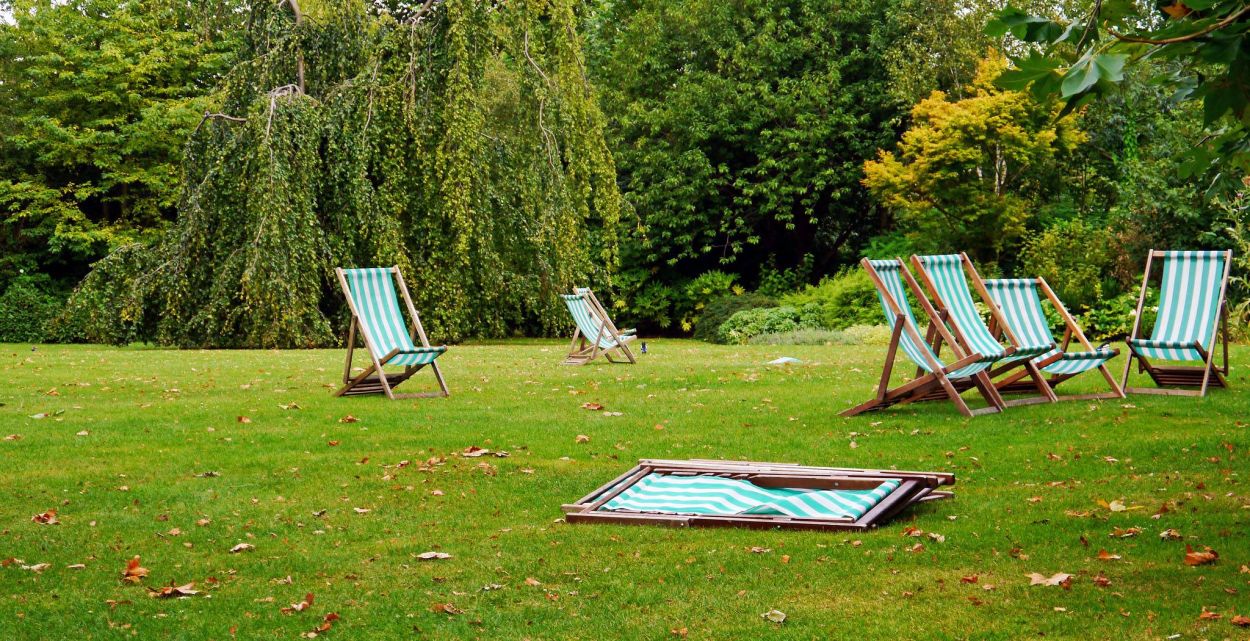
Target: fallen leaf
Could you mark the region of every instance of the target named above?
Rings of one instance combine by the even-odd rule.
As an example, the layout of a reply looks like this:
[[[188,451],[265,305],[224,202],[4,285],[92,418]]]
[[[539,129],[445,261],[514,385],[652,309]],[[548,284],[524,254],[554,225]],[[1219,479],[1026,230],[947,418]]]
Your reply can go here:
[[[1165,541],[1174,540],[1180,540],[1182,537],[1180,533],[1174,529],[1166,529],[1159,534],[1160,539]]]
[[[332,612],[327,614],[323,618],[322,623],[317,626],[313,631],[307,634],[314,636],[306,638],[313,638],[315,635],[329,631],[332,627],[333,623],[337,621],[341,618],[337,613]]]
[[[979,583],[979,574],[973,574],[971,575],[967,575],[960,578],[960,583],[975,584]]]
[[[359,419],[349,414],[339,419],[339,423],[355,423],[359,421]]]
[[[246,416],[237,416],[237,422],[243,424],[248,424],[252,423],[252,419]]]
[[[31,521],[37,523],[47,525],[56,525],[60,523],[56,516],[56,509],[50,509],[42,513],[32,516]]]
[[[335,440],[331,440],[327,442],[327,445],[331,447],[335,447],[339,445],[341,441]]]
[[[123,580],[132,583],[139,583],[149,574],[149,570],[140,566],[140,557],[136,556],[127,562],[127,565],[123,573]]]
[[[80,563],[72,564],[66,565],[67,569],[74,569],[76,570],[81,569],[85,569],[87,565]]]
[[[771,548],[766,548],[757,546],[753,546],[748,550],[752,553],[759,554],[771,552]]]
[[[235,554],[255,549],[254,545],[247,543],[240,543],[230,548],[229,553]]]
[[[1201,620],[1218,620],[1222,618],[1222,615],[1216,612],[1210,611],[1208,611],[1204,606],[1198,618]]]
[[[1117,527],[1108,535],[1117,538],[1130,538],[1136,536],[1142,532],[1142,528],[1138,527],[1121,528]]]
[[[786,620],[787,616],[784,612],[776,609],[772,609],[760,615],[762,618],[773,623],[780,624]]]
[[[284,410],[290,411],[291,410],[297,410],[302,409],[298,403],[292,402],[287,404],[279,404],[279,407]]]
[[[292,614],[297,612],[301,612],[311,607],[314,601],[314,593],[307,593],[302,601],[297,603],[293,603],[288,607],[284,607],[280,608],[280,611],[285,614]]]
[[[582,408],[587,410],[594,411],[598,411],[603,409],[603,405],[597,403],[591,402],[587,402],[582,404]]]
[[[582,434],[580,434],[575,437],[575,443],[587,443],[591,440],[589,436]]]
[[[461,456],[469,458],[477,458],[489,454],[491,450],[475,446],[470,446],[461,451]]]
[[[9,434],[2,439],[5,441],[17,441],[22,439],[22,436],[19,434]]]
[[[451,615],[456,615],[463,614],[464,611],[458,608],[451,603],[440,603],[432,603],[431,610],[435,612],[445,613]]]
[[[536,579],[532,577],[527,577],[524,581],[525,584],[531,586],[538,586],[542,583]]]
[[[1195,566],[1214,563],[1218,559],[1219,555],[1212,548],[1205,546],[1203,551],[1197,551],[1187,544],[1184,562],[1186,565]]]
[[[680,628],[674,628],[670,629],[670,635],[682,638],[686,638],[688,634],[688,627],[682,627]]]
[[[427,551],[417,555],[417,558],[421,560],[438,560],[452,558],[452,555],[448,553],[433,551]]]
[[[1240,627],[1250,627],[1250,617],[1238,614],[1233,616],[1229,621],[1234,625]]]
[[[148,593],[151,598],[174,598],[194,596],[199,593],[194,587],[195,583],[191,582],[183,585],[177,586],[171,581],[170,585],[157,588],[148,588]]]
[[[1031,573],[1026,575],[1030,580],[1030,585],[1059,586],[1066,588],[1070,587],[1072,575],[1065,573],[1057,573],[1048,577],[1039,573]]]
[[[1098,559],[1106,561],[1111,560],[1121,560],[1121,555],[1111,553],[1104,549],[1101,549],[1098,554]]]
[[[167,533],[168,536],[172,536],[174,537],[179,536],[183,533],[179,528],[175,527],[170,529]]]
[[[1110,579],[1101,572],[1092,578],[1094,584],[1100,587],[1108,587],[1111,583]]]
[[[45,563],[38,563],[30,565],[22,565],[21,569],[35,572],[40,573],[50,568],[52,564],[44,562]]]
[[[205,518],[200,519],[196,521],[196,526],[205,527],[211,523],[211,519]]]
[[[372,510],[368,508],[364,508],[354,507],[353,510],[356,514],[369,514]]]

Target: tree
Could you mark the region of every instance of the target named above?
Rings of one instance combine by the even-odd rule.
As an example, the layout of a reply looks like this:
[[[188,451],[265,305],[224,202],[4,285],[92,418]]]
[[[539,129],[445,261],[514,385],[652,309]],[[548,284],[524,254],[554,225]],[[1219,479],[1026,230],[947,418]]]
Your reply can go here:
[[[188,142],[178,220],[154,247],[126,246],[99,263],[75,295],[70,314],[91,338],[118,342],[141,338],[182,346],[231,347],[300,347],[332,344],[347,318],[333,269],[337,266],[399,265],[428,328],[441,341],[472,335],[501,336],[513,331],[552,332],[568,323],[557,293],[577,284],[609,284],[617,256],[616,234],[620,204],[612,160],[604,144],[602,120],[583,70],[572,0],[524,1],[500,5],[480,0],[395,4],[406,11],[397,18],[376,2],[301,2],[253,3],[234,67],[213,94],[221,110],[206,118]]]
[[[236,2],[177,0],[73,0],[19,0],[12,4],[14,22],[0,24],[0,183],[0,283],[10,283],[20,273],[48,273],[62,289],[74,285],[89,266],[113,247],[145,237],[172,218],[180,187],[179,168],[184,140],[212,102],[206,95],[231,63]]]
[[[1069,118],[1054,120],[1058,107],[1033,100],[1028,94],[1001,90],[991,84],[1006,63],[993,53],[980,66],[972,97],[952,102],[939,91],[914,106],[911,126],[903,135],[896,152],[881,151],[876,160],[866,161],[864,184],[883,205],[895,213],[900,227],[908,234],[917,249],[944,252],[967,250],[980,261],[997,261],[1003,251],[1016,246],[1034,212],[1034,207],[1055,185],[1060,160],[1084,138]]]

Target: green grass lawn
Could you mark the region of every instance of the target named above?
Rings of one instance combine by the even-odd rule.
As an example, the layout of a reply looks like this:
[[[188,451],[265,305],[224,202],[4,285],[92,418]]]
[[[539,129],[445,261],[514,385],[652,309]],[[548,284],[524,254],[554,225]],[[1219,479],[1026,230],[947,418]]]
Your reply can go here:
[[[0,639],[294,639],[316,627],[330,611],[342,616],[322,639],[664,639],[1014,639],[1028,637],[1098,639],[1246,639],[1250,632],[1229,622],[1234,614],[1250,615],[1249,381],[1244,366],[1233,369],[1231,390],[1214,390],[1206,399],[1150,397],[1013,408],[1004,414],[965,420],[948,404],[924,404],[842,419],[836,413],[869,397],[880,370],[883,347],[731,347],[657,339],[638,365],[559,366],[565,342],[531,341],[459,346],[440,359],[453,397],[404,401],[331,397],[342,368],[342,351],[175,351],[69,346],[0,346],[0,435],[21,435],[0,442],[0,559],[21,559],[0,567]],[[565,524],[559,509],[644,458],[743,458],[808,464],[953,471],[957,499],[924,504],[876,531],[854,534]],[[146,589],[194,581],[200,594],[186,599],[149,599]],[[1186,544],[1215,548],[1219,561],[1196,568],[1183,563]],[[120,580],[128,559],[138,555],[150,573],[139,586]],[[1034,573],[1073,575],[1069,587],[1029,586]],[[1102,378],[1091,373],[1060,390],[1096,392]],[[457,456],[470,445],[509,452],[507,458]],[[279,611],[315,593],[313,606],[293,615]],[[762,364],[784,354],[804,364],[778,369]],[[60,525],[37,524],[31,516],[55,508]],[[434,379],[423,371],[406,386],[431,388]],[[760,617],[773,608],[788,615],[780,626]],[[418,553],[449,552],[451,559],[421,561]],[[1237,347],[1232,362],[1250,361],[1250,349]],[[1128,539],[1110,536],[1129,527],[1142,530]],[[602,403],[605,412],[580,409],[585,402]],[[1161,540],[1165,529],[1178,531],[1182,540]],[[1204,606],[1224,618],[1200,620]],[[255,548],[231,554],[239,542]]]

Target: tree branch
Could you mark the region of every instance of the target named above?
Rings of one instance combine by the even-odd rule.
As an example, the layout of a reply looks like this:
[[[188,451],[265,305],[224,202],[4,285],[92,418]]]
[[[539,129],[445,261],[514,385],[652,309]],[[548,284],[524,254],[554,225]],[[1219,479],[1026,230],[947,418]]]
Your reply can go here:
[[[1156,39],[1133,36],[1123,35],[1108,27],[1108,32],[1119,41],[1155,45],[1164,45],[1173,44],[1195,40],[1212,32],[1229,26],[1243,16],[1250,13],[1250,4],[1203,29],[1193,33],[1170,38]]]
[[[224,113],[217,113],[205,112],[202,119],[193,131],[192,135],[196,134],[207,120],[212,119],[221,119],[233,122],[246,122],[248,118],[232,116]]]

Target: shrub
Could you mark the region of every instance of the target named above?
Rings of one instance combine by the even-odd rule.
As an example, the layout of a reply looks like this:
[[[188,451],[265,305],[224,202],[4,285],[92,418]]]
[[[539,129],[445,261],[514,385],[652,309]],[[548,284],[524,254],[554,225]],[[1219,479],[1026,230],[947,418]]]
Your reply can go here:
[[[842,331],[810,328],[808,329],[800,329],[784,332],[762,334],[750,337],[747,342],[752,345],[850,345],[855,344],[854,339]]]
[[[866,273],[858,267],[851,267],[821,281],[818,285],[807,286],[804,290],[781,297],[781,303],[787,306],[800,307],[815,304],[819,311],[815,324],[826,329],[842,329],[855,325],[874,325],[884,322],[874,286]]]
[[[50,322],[60,311],[64,302],[63,297],[54,292],[50,279],[43,275],[35,276],[23,275],[14,280],[0,296],[0,343],[30,343],[47,342],[51,339],[49,329]]]
[[[1078,317],[1077,321],[1082,327],[1087,337],[1093,342],[1124,338],[1131,332],[1134,321],[1134,314],[1137,303],[1137,292],[1125,292],[1113,298],[1097,301],[1093,306]],[[1143,307],[1143,327],[1147,332],[1153,325],[1154,317],[1157,311],[1157,292],[1151,290],[1148,294],[1147,302]]]
[[[744,310],[776,306],[776,300],[768,296],[757,293],[746,293],[741,295],[728,295],[714,300],[706,305],[695,324],[694,338],[706,341],[715,342],[719,340],[718,331],[721,325],[736,313]]]
[[[801,329],[819,329],[810,320],[816,317],[817,309],[815,305],[809,305],[802,309],[790,306],[750,309],[737,312],[721,325],[718,331],[718,340],[723,343],[746,344],[753,336],[789,332]]]
[[[1040,234],[1026,242],[1022,253],[1023,277],[1043,277],[1069,309],[1088,309],[1100,304],[1104,297],[1113,296],[1122,290],[1113,277],[1117,246],[1111,230],[1096,227],[1078,219],[1055,223]]]
[[[50,326],[62,340],[81,340],[118,345],[155,339],[155,320],[151,312],[144,312],[155,307],[151,304],[145,305],[145,299],[157,297],[151,275],[153,253],[142,244],[130,244],[119,248],[93,265],[93,269],[74,291],[65,305],[64,311]]]
[[[703,273],[688,283],[683,290],[685,295],[679,303],[677,311],[681,322],[681,331],[688,332],[694,328],[707,305],[712,301],[728,295],[745,293],[735,283],[737,275],[714,270]]]

